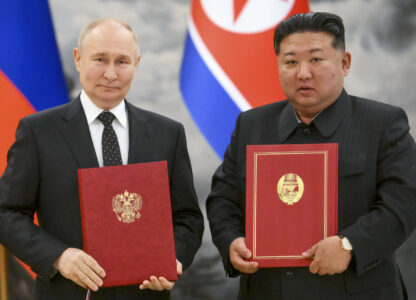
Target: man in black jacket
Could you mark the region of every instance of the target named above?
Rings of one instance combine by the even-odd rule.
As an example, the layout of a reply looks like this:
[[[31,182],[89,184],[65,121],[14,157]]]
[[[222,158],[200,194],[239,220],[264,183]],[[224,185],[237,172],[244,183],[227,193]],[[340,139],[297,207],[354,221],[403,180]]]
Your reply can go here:
[[[31,115],[21,120],[16,133],[16,140],[8,154],[8,166],[0,181],[0,242],[10,251],[27,264],[38,274],[35,285],[35,299],[85,299],[86,287],[94,291],[93,299],[169,299],[169,291],[175,283],[154,276],[135,286],[99,289],[105,276],[105,272],[95,259],[81,250],[83,246],[77,178],[77,169],[110,165],[158,161],[167,160],[172,206],[172,213],[178,274],[190,265],[200,244],[203,230],[203,220],[194,188],[191,168],[183,126],[179,123],[157,114],[137,108],[124,100],[129,89],[140,58],[137,40],[130,26],[121,21],[112,19],[101,19],[91,23],[83,29],[74,57],[83,90],[77,99],[67,104]],[[35,211],[39,221],[39,227],[32,224]]]
[[[207,212],[213,239],[221,254],[227,274],[232,277],[241,275],[239,299],[387,299],[404,299],[405,293],[394,257],[394,252],[414,230],[416,223],[416,151],[414,140],[410,136],[406,114],[402,109],[378,102],[348,95],[343,86],[344,78],[348,73],[351,61],[351,54],[345,51],[344,27],[340,17],[328,13],[308,13],[293,16],[279,25],[275,31],[274,44],[278,62],[280,81],[288,100],[283,101],[256,108],[240,114],[223,162],[213,176],[212,189],[207,201]],[[302,253],[304,257],[311,260],[310,268],[270,268],[258,269],[257,263],[244,261],[253,255],[245,244],[245,170],[246,146],[260,144],[301,144],[323,143],[339,143],[338,218],[339,235],[325,238]]]

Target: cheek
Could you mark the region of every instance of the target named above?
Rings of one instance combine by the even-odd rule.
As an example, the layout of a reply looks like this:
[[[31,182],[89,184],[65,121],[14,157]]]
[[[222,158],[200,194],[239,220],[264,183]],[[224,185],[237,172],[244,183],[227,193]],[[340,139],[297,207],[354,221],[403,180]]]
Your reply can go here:
[[[119,78],[121,82],[125,85],[129,85],[131,82],[133,78],[135,73],[134,70],[130,70],[124,70],[119,73]]]
[[[281,70],[280,72],[279,70],[279,78],[281,83],[286,83],[286,84],[290,83],[292,77],[293,77],[291,73],[291,72],[285,70]]]
[[[89,68],[85,68],[83,73],[86,79],[93,81],[94,80],[98,79],[102,73],[101,70],[101,68],[93,67],[87,67]]]

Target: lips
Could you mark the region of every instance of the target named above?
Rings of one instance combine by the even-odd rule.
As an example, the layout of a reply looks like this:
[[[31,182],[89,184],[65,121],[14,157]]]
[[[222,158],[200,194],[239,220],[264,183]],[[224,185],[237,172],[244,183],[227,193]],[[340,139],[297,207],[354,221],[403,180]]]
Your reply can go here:
[[[103,84],[99,85],[101,87],[107,89],[119,89],[117,88],[119,87],[115,86],[101,85]]]
[[[313,89],[312,87],[305,85],[303,85],[299,87],[298,90],[299,91],[308,91]]]

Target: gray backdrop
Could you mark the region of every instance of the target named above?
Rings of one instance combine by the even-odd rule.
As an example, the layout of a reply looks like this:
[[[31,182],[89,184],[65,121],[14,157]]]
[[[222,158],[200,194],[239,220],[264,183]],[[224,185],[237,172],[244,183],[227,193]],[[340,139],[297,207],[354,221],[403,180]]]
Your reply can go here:
[[[211,176],[221,161],[211,148],[196,126],[185,106],[180,94],[178,81],[187,24],[190,8],[190,0],[49,0],[62,62],[67,82],[72,98],[78,95],[80,89],[77,73],[73,63],[72,50],[76,43],[80,29],[94,19],[102,17],[116,17],[122,19],[131,25],[139,36],[142,53],[141,61],[130,91],[127,97],[132,103],[140,107],[160,113],[182,122],[185,126],[194,174],[195,184],[201,207],[205,211],[205,200],[209,191]],[[346,80],[346,88],[349,93],[390,103],[403,107],[408,113],[412,136],[416,135],[416,105],[414,101],[416,69],[414,62],[416,58],[416,2],[412,0],[309,0],[312,11],[329,11],[340,15],[345,22],[347,48],[352,54],[352,68]],[[235,299],[238,285],[237,279],[226,279],[218,253],[211,240],[207,222],[202,247],[198,252],[193,265],[179,280],[173,292],[173,299]],[[410,299],[416,299],[416,233],[398,250],[398,257],[410,294]],[[12,270],[9,283],[12,299],[27,299],[31,284],[30,280],[23,281],[18,279],[14,262],[10,261],[9,265]]]

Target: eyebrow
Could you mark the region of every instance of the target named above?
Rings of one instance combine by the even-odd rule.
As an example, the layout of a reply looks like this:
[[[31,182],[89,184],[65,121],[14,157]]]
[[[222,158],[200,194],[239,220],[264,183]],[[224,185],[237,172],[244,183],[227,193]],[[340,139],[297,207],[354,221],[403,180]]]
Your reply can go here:
[[[323,49],[319,48],[316,48],[312,49],[308,52],[310,53],[319,52],[323,52]]]
[[[309,53],[322,52],[323,52],[323,49],[319,48],[314,48],[310,50]],[[284,57],[288,56],[292,56],[293,55],[294,57],[295,53],[293,52],[288,52],[283,55]]]
[[[104,52],[95,52],[97,53],[93,53],[92,56],[103,56],[107,54]]]

